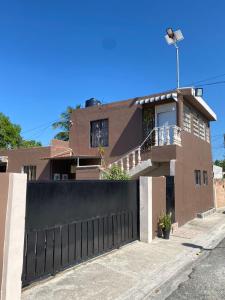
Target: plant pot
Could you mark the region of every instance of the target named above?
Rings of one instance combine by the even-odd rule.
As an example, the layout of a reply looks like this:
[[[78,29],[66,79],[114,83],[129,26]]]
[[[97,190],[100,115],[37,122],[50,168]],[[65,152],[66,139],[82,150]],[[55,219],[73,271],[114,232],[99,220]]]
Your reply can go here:
[[[170,229],[164,229],[163,232],[163,238],[165,239],[169,239],[170,235]]]
[[[160,227],[158,223],[157,233],[157,237],[162,238],[163,236],[163,234],[161,226]]]

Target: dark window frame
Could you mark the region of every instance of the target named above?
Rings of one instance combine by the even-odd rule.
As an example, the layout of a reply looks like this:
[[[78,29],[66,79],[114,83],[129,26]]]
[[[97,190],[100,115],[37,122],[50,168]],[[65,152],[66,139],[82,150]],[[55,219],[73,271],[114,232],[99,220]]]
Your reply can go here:
[[[27,180],[29,181],[33,181],[37,180],[36,176],[37,172],[37,166],[35,165],[23,165],[22,169],[23,173],[27,174]]]
[[[201,186],[201,180],[202,182],[201,177],[201,171],[200,170],[196,170],[194,171],[195,181],[195,185],[197,186]]]
[[[203,172],[203,183],[204,185],[208,185],[208,173],[205,169]]]
[[[90,121],[90,147],[92,148],[96,148],[101,146],[104,147],[108,147],[109,145],[109,119],[107,118],[103,118],[105,119],[101,119]]]

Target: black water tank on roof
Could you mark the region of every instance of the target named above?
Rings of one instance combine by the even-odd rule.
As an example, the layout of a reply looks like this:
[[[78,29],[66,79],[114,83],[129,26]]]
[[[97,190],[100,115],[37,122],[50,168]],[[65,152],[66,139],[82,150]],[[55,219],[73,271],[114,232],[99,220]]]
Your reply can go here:
[[[94,98],[91,98],[85,101],[85,107],[89,107],[94,106],[101,105],[101,102],[98,100]]]

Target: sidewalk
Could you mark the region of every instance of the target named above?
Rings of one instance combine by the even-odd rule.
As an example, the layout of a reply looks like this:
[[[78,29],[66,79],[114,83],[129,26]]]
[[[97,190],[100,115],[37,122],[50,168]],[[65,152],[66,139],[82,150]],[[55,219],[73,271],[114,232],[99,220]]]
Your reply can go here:
[[[30,288],[25,289],[22,294],[22,300],[56,300],[93,299],[97,300],[114,299],[142,299],[156,295],[159,287],[168,280],[186,265],[197,259],[202,247],[205,248],[214,248],[225,236],[225,215],[222,210],[204,219],[195,219],[187,224],[176,230],[172,235],[170,240],[156,239],[150,244],[142,243],[138,241],[123,247],[108,254],[73,268],[58,275],[52,279],[40,283]]]

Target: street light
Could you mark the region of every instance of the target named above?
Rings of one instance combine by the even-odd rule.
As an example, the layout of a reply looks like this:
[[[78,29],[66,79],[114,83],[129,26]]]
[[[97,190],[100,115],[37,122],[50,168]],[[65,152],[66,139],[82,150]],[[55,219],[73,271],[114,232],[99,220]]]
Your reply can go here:
[[[174,45],[176,49],[176,53],[177,71],[177,88],[181,87],[180,86],[180,79],[179,62],[179,48],[177,44],[180,41],[184,39],[183,35],[181,31],[182,30],[173,31],[173,29],[171,28],[167,28],[166,31],[167,34],[165,36],[166,42],[170,45]]]

